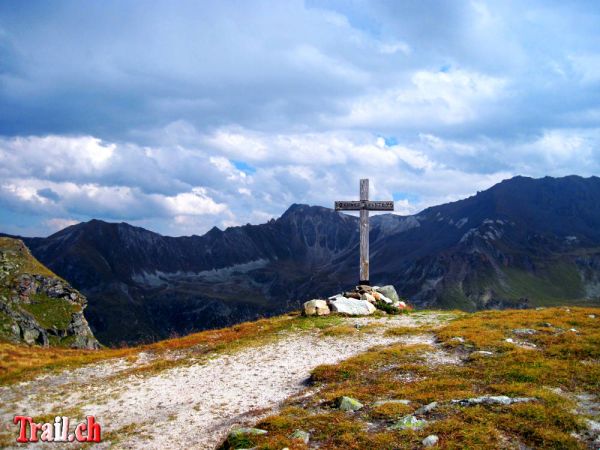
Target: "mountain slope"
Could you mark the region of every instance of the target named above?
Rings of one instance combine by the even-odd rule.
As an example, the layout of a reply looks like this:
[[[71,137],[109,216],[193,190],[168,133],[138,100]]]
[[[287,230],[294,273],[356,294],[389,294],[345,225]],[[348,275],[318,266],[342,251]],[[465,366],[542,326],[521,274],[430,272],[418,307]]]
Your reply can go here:
[[[5,237],[0,237],[0,341],[21,342],[32,344],[52,345],[65,347],[95,349],[99,346],[91,331],[83,314],[87,302],[83,296],[37,261],[21,241]]]
[[[427,224],[429,230],[421,228],[418,236],[405,235],[392,241],[383,251],[387,258],[408,248],[407,241],[428,242],[425,246],[408,255],[410,262],[400,277],[395,278],[405,292],[421,305],[436,305],[468,309],[562,303],[569,301],[583,301],[597,299],[599,293],[598,274],[600,231],[600,179],[594,177],[587,179],[577,177],[533,179],[518,177],[499,184],[469,199],[428,209],[418,216],[420,223]]]
[[[319,268],[347,250],[357,238],[356,218],[341,216],[325,208],[294,205],[279,219],[263,225],[230,228],[223,232],[215,228],[205,235],[177,238],[167,237],[125,224],[111,224],[95,220],[70,227],[44,239],[28,239],[27,243],[38,257],[81,289],[91,299],[89,311],[91,323],[102,341],[112,343],[123,340],[129,342],[150,341],[176,334],[183,334],[200,329],[226,325],[263,315],[271,315],[296,308],[305,295],[325,294],[331,284],[339,288],[340,282],[334,275],[324,285],[311,282],[313,273],[319,273]]]
[[[71,226],[49,237],[24,239],[36,257],[78,287],[90,300],[88,312],[91,325],[102,341],[108,343],[150,341],[176,334],[225,325],[265,315],[272,315],[296,308],[307,298],[330,295],[357,282],[358,240],[358,219],[326,208],[293,204],[281,217],[264,224],[211,230],[203,236],[169,238],[131,225],[92,221]],[[391,284],[418,306],[458,307],[466,310],[572,302],[588,303],[597,301],[600,291],[600,179],[575,177],[534,179],[517,177],[463,200],[430,208],[414,216],[378,215],[371,218],[371,281],[377,284]]]

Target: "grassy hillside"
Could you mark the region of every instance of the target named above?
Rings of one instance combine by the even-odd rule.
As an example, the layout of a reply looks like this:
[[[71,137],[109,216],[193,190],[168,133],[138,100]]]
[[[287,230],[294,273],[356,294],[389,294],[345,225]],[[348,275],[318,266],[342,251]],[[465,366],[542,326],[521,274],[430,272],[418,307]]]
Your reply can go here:
[[[290,437],[297,429],[310,433],[310,443],[322,449],[361,449],[420,448],[425,437],[434,434],[439,438],[440,448],[588,448],[584,442],[588,428],[586,418],[599,406],[600,378],[600,310],[591,308],[551,308],[539,310],[481,312],[465,315],[434,332],[446,351],[461,357],[463,364],[432,364],[435,353],[431,347],[398,345],[376,349],[336,365],[320,366],[313,371],[311,395],[290,399],[279,413],[260,422],[256,426],[269,432],[261,436],[244,436],[231,447],[226,443],[223,448],[250,447],[264,449],[303,449],[309,447]],[[484,396],[528,397],[531,401],[509,405],[495,404],[464,405],[453,401]],[[360,400],[364,407],[355,413],[341,412],[335,404],[344,395]],[[422,428],[397,429],[393,426],[410,414],[426,423]],[[410,335],[432,330],[408,328],[390,331]],[[418,409],[437,401],[430,413]]]
[[[9,275],[9,268],[11,277],[15,277],[22,274],[37,274],[51,277],[60,278],[32,256],[27,247],[20,240],[4,237],[0,237],[0,250],[3,255],[3,267],[0,273],[0,278],[3,279]]]

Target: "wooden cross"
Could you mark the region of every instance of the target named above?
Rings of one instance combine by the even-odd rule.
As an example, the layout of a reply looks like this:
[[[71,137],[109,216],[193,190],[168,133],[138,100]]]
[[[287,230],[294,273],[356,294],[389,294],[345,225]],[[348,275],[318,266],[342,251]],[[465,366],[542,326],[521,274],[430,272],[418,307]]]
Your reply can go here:
[[[369,211],[394,211],[394,201],[369,201],[368,197],[369,183],[369,179],[360,179],[360,201],[335,201],[335,211],[360,211],[360,272],[359,285],[370,285],[369,276]]]

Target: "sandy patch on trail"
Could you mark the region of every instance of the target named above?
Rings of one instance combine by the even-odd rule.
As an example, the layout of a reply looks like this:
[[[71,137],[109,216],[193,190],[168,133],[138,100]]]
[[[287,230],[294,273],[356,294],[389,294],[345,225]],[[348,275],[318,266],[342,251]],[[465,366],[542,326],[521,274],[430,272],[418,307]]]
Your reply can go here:
[[[431,313],[426,316],[402,316],[386,318],[344,318],[348,325],[378,324],[374,332],[339,336],[323,336],[317,331],[291,332],[281,336],[276,342],[242,349],[232,354],[217,354],[214,358],[165,370],[157,374],[143,378],[136,376],[125,376],[106,383],[106,378],[132,365],[121,360],[106,362],[12,386],[0,388],[0,398],[11,401],[10,412],[4,400],[0,408],[0,417],[6,424],[16,412],[34,415],[77,408],[85,415],[95,415],[104,432],[114,432],[130,424],[137,424],[138,428],[121,436],[118,447],[153,449],[186,448],[210,449],[219,444],[233,425],[251,423],[269,414],[286,398],[303,390],[312,369],[321,364],[332,364],[363,352],[374,346],[400,342],[434,344],[431,333],[396,337],[384,335],[385,329],[401,326],[414,326],[422,324],[421,319],[431,325],[439,322],[440,318]],[[441,364],[459,362],[437,348],[432,354]],[[183,440],[184,435],[192,438]]]

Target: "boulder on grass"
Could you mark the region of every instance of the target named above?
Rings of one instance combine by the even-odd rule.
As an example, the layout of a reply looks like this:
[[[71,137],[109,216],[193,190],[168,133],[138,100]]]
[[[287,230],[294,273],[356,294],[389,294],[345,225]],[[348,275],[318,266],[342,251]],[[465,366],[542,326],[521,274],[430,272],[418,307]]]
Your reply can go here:
[[[436,446],[439,441],[439,437],[436,435],[430,435],[423,439],[422,441],[422,445],[425,447],[431,447]]]
[[[312,316],[314,315],[319,316],[326,315],[330,314],[330,309],[326,301],[317,299],[306,301],[303,306],[303,314],[307,316]]]
[[[368,301],[364,300],[359,300],[344,298],[339,298],[336,300],[331,302],[331,310],[338,313],[350,315],[369,315],[375,312],[376,308],[373,304]]]
[[[364,405],[354,398],[346,396],[343,396],[336,399],[335,404],[336,407],[343,411],[356,411],[362,409]]]

